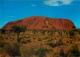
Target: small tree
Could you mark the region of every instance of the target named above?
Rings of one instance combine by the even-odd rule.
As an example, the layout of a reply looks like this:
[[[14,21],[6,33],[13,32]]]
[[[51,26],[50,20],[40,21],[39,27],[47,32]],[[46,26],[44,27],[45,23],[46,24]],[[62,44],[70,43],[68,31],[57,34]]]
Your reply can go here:
[[[74,31],[69,31],[69,35],[72,36],[74,36],[74,34],[75,36]]]
[[[61,38],[60,38],[58,42],[57,43],[58,47],[59,46],[64,44]]]
[[[19,37],[20,32],[25,32],[26,31],[26,27],[24,26],[22,26],[14,25],[12,28],[13,31],[18,34]]]
[[[14,25],[12,28],[13,31],[18,34],[17,41],[19,41],[19,38],[18,40],[20,32],[25,32],[26,31],[26,27],[24,26],[22,26]]]
[[[67,55],[65,54],[63,49],[61,47],[60,52],[60,54],[59,55],[63,57],[67,57]]]
[[[2,35],[3,33],[4,35],[5,31],[4,29],[0,29]]]
[[[11,56],[15,57],[16,56],[20,56],[20,54],[19,45],[16,43],[12,44],[12,45],[8,43],[5,43],[4,46],[4,50]]]
[[[72,49],[68,51],[66,55],[68,56],[66,57],[80,57],[80,52],[78,48],[78,44],[75,44],[72,48]]]
[[[46,48],[41,47],[39,48],[33,53],[39,57],[45,57],[45,53],[50,51]]]
[[[4,42],[0,42],[0,48],[4,47]]]
[[[78,45],[75,45],[71,51],[71,52],[74,56],[79,57],[80,55],[80,51],[78,49]]]

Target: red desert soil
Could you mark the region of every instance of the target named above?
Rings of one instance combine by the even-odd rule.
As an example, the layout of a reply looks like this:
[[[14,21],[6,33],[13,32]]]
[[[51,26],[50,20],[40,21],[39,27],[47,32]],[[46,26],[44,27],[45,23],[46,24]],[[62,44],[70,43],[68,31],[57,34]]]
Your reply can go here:
[[[25,18],[20,20],[7,23],[3,28],[3,29],[7,30],[11,30],[13,25],[22,25],[27,27],[27,29],[31,29],[40,30],[44,30],[53,29],[57,29],[66,30],[75,28],[75,26],[72,21],[68,20],[69,19],[57,18],[52,18],[44,17],[36,16],[32,16],[34,17]]]

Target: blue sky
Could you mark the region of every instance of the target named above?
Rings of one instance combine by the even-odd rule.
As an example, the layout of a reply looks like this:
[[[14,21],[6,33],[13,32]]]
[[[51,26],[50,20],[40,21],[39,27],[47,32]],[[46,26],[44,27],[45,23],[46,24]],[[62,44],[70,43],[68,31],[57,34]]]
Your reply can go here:
[[[75,26],[78,28],[80,28],[80,0],[0,0],[0,28],[1,28],[7,23],[11,21],[13,21],[28,17],[33,16],[44,16],[52,18],[65,18],[69,19],[74,22]]]

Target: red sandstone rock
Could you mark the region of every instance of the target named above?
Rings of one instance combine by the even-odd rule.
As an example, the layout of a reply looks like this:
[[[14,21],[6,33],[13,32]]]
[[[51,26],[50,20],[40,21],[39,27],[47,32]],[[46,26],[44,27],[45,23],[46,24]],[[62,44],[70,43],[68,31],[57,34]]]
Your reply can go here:
[[[75,28],[75,26],[72,21],[68,20],[69,19],[56,18],[51,18],[43,17],[35,16],[33,17],[26,18],[16,21],[7,23],[3,28],[3,29],[7,30],[11,30],[13,25],[23,25],[27,27],[27,29],[33,29],[38,30],[42,30],[55,29],[66,30]]]

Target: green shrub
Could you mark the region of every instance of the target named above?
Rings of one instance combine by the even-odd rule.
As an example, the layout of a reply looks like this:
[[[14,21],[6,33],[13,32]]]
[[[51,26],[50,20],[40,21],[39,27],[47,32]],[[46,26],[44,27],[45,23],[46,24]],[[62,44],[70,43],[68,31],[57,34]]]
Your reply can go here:
[[[50,42],[46,44],[53,48],[57,46],[63,45],[64,44],[62,40],[63,39],[58,39],[60,40],[56,43],[52,43]]]
[[[26,47],[25,49],[25,47],[21,47],[20,51],[21,49],[20,54],[21,52],[21,57],[32,57],[34,55],[34,51],[35,52],[33,47],[31,48]]]
[[[48,52],[49,52],[49,50],[45,48],[41,47],[37,49],[34,54],[38,56],[39,57],[45,57],[45,53]]]
[[[41,41],[41,38],[38,38],[38,41]]]
[[[2,40],[2,36],[0,36],[0,40]]]
[[[79,57],[80,55],[80,51],[78,49],[78,45],[76,43],[72,48],[72,49],[68,51],[67,56],[75,57]]]
[[[57,46],[56,42],[55,44],[54,44],[50,42],[51,43],[48,43],[46,44],[53,48]]]
[[[58,47],[59,46],[64,44],[62,40],[62,39],[61,37],[57,43]]]
[[[18,34],[19,36],[20,32],[25,32],[26,31],[26,27],[21,25],[22,26],[15,25],[13,27],[12,25],[12,30]]]
[[[20,46],[16,44],[10,45],[9,43],[5,43],[4,48],[7,53],[12,56],[19,56],[20,54],[19,47]]]
[[[29,39],[27,39],[26,42],[27,43],[31,42],[31,40]]]
[[[73,55],[77,57],[80,56],[80,50],[79,52],[78,48],[76,44],[72,49],[71,52]]]
[[[75,36],[74,31],[69,31],[69,35],[72,36],[74,36],[74,34]]]
[[[31,42],[31,40],[29,39],[25,40],[22,40],[21,43],[26,44]]]
[[[17,38],[18,43],[20,43],[21,39],[22,38]]]
[[[45,31],[43,30],[41,31],[44,36],[45,32]]]
[[[59,55],[63,57],[67,57],[68,56],[64,53],[63,49],[60,49],[60,54]]]
[[[6,43],[0,42],[0,48],[4,47],[4,44]]]
[[[1,34],[4,34],[5,32],[5,30],[3,29],[1,29]]]

